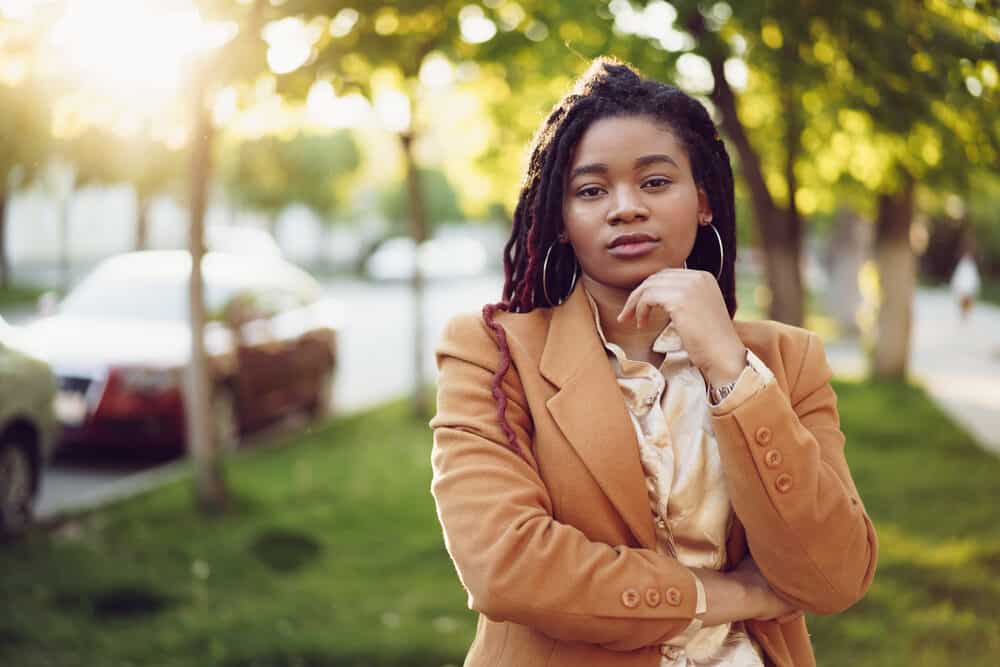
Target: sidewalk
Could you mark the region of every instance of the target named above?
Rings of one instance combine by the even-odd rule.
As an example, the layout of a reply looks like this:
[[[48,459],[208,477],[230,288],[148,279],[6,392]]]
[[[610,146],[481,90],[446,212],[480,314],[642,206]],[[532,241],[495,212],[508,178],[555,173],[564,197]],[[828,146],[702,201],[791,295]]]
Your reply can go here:
[[[910,378],[922,385],[943,410],[976,437],[985,448],[1000,455],[1000,307],[978,302],[968,321],[959,322],[957,305],[949,292],[942,289],[920,289],[915,297],[913,332],[910,361]],[[863,377],[866,372],[866,362],[856,344],[830,343],[827,350],[831,365],[836,374],[847,377]]]

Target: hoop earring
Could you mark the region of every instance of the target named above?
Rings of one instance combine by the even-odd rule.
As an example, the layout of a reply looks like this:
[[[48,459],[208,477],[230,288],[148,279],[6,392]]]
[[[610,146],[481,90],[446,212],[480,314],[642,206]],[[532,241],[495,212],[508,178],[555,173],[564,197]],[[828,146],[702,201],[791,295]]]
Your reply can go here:
[[[543,270],[542,281],[543,293],[549,306],[560,305],[565,301],[565,296],[556,303],[553,302],[548,292],[547,285],[547,267],[552,249],[560,242],[554,240],[547,250],[543,262]],[[578,263],[574,253],[573,258],[574,265],[571,284],[567,294],[572,293],[577,280]]]
[[[711,227],[717,238],[720,253],[719,268],[715,276],[717,280],[720,280],[724,265],[724,248],[720,233],[713,223],[709,221],[708,226]]]

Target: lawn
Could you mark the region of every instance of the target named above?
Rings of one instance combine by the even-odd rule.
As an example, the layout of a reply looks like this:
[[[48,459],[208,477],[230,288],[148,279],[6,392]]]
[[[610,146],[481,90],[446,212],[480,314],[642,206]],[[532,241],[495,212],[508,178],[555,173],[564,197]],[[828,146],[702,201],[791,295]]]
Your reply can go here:
[[[17,285],[13,285],[6,288],[0,289],[0,308],[19,307],[34,307],[40,296],[47,290],[35,286]]]
[[[249,452],[232,463],[228,471],[236,501],[230,515],[207,519],[192,512],[189,486],[181,482],[0,549],[0,665],[37,666],[197,665],[227,667],[434,667],[459,664],[476,625],[442,545],[428,489],[430,434],[424,422],[408,417],[404,404],[394,403],[362,415],[343,418],[272,448]],[[1000,654],[1000,461],[985,454],[934,407],[920,390],[902,385],[837,384],[852,467],[881,539],[880,569],[869,597],[844,615],[810,619],[820,665],[873,667],[951,665],[994,667]]]

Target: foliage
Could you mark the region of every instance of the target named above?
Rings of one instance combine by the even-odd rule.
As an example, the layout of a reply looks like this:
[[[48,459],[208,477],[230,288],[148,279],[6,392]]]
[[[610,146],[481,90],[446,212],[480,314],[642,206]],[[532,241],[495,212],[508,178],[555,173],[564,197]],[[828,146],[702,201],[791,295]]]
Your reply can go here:
[[[240,205],[275,215],[289,203],[297,202],[309,207],[319,216],[328,217],[337,211],[345,201],[343,182],[360,164],[359,149],[350,132],[344,130],[329,134],[298,133],[288,138],[269,134],[256,140],[245,140],[222,152],[221,180],[229,197]]]
[[[431,228],[443,223],[461,221],[463,217],[456,193],[445,174],[440,169],[420,169],[418,173],[424,197],[427,221]],[[398,181],[378,193],[377,205],[383,216],[393,224],[394,232],[398,234],[406,234],[408,228],[406,222],[410,216],[406,183]]]

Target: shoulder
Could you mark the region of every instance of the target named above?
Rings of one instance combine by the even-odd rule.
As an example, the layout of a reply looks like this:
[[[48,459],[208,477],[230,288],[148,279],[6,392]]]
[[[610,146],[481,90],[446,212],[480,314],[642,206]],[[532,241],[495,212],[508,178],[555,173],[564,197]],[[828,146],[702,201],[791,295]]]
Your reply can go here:
[[[813,332],[806,329],[770,320],[734,322],[735,328],[743,343],[772,370],[779,381],[788,390],[793,390],[804,379],[826,382],[832,374],[827,363],[824,347],[821,338]]]
[[[437,348],[437,354],[466,357],[471,353],[475,356],[495,355],[496,351],[498,332],[487,325],[482,312],[467,312],[455,316],[449,320],[445,326]],[[551,315],[551,309],[536,309],[527,313],[512,313],[499,310],[495,311],[493,320],[502,330],[508,346],[511,350],[532,351],[538,356],[547,334]]]

